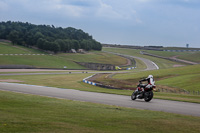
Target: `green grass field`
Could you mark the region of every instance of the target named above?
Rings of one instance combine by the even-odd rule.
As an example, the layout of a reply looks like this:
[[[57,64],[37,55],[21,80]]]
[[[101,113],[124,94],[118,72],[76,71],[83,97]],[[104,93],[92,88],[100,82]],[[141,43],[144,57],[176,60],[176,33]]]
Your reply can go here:
[[[30,54],[34,53],[35,54],[40,54],[45,52],[42,52],[38,50],[32,49],[25,47],[17,45],[13,45],[10,43],[8,43],[0,42],[0,54]]]
[[[64,66],[67,66],[67,69],[86,69],[86,68],[74,62],[86,62],[99,63],[108,64],[119,65],[123,65],[127,63],[126,59],[119,56],[114,55],[102,52],[92,51],[91,52],[84,54],[74,54],[66,53],[53,55],[53,56],[46,53],[44,54],[46,55],[0,55],[0,65],[26,65],[33,66],[37,68],[64,68]],[[22,46],[14,45],[7,43],[0,42],[0,54],[36,54],[45,53],[38,50],[27,48]]]
[[[23,55],[14,56],[6,55],[0,58],[0,65],[28,65],[33,66],[37,68],[64,68],[64,66],[67,66],[67,69],[86,69],[86,68],[82,66],[75,63],[75,62],[62,58],[57,57],[59,56],[45,55]]]
[[[67,66],[68,69],[85,69],[85,67],[81,66],[70,60],[64,59],[57,56],[52,56],[38,50],[27,48],[22,46],[14,45],[13,45],[9,43],[4,43],[0,42],[0,54],[41,54],[41,53],[46,55],[0,55],[0,65],[26,65],[33,66],[37,68],[64,68],[64,66]]]
[[[184,55],[190,52],[173,52],[163,51],[159,51],[147,50],[143,50],[148,53],[157,55],[167,57],[179,56]]]
[[[200,52],[195,52],[190,54],[186,55],[188,54],[180,56],[178,58],[191,61],[195,62],[200,63]]]
[[[129,132],[144,133],[148,132],[151,133],[159,132],[166,133],[187,133],[189,132],[198,133],[200,129],[199,125],[200,123],[200,118],[161,112],[133,109],[114,106],[105,105],[83,102],[74,101],[61,99],[50,98],[25,94],[21,94],[10,92],[0,91],[0,132],[18,132],[22,133],[33,132],[41,133],[48,132],[52,132],[67,133],[65,132],[75,133],[79,132],[84,133],[96,132],[97,133],[109,133],[113,132],[118,133],[124,132],[129,133]]]
[[[78,62],[82,62],[99,63],[108,64],[119,65],[123,65],[127,63],[127,60],[125,58],[115,55],[102,52],[98,51],[92,51],[86,54],[60,54],[58,55],[66,59],[71,60]]]
[[[158,51],[146,50],[145,52],[161,56],[167,57],[171,57],[176,56],[176,58],[186,60],[200,63],[200,54],[199,50],[198,52],[174,52],[162,51]]]

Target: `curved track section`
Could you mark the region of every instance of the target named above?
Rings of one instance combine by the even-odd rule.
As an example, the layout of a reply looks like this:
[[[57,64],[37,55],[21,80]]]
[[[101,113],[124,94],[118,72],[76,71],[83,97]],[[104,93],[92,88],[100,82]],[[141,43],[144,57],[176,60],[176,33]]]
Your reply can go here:
[[[147,103],[142,100],[138,100],[132,101],[130,97],[131,96],[127,96],[110,94],[101,93],[89,92],[82,91],[70,89],[63,89],[51,87],[37,86],[33,85],[29,85],[12,83],[6,83],[0,82],[0,90],[18,92],[28,94],[32,94],[36,95],[52,97],[59,98],[74,100],[89,102],[104,104],[111,105],[126,107],[141,109],[157,111],[161,111],[165,112],[181,114],[187,115],[198,116],[200,117],[200,104],[182,102],[154,99],[151,101]]]
[[[102,51],[105,52],[117,55],[131,58],[135,58],[140,60],[144,62],[147,67],[145,70],[145,71],[150,70],[155,70],[160,68],[153,62],[151,60],[140,57],[127,55],[116,53],[112,52]]]

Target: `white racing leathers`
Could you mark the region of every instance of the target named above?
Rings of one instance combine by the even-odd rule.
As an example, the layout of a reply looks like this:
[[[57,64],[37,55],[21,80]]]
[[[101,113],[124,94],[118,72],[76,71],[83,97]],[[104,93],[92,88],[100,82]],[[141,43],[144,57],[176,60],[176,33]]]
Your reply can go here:
[[[150,79],[146,79],[148,80],[148,85],[144,88],[152,88],[155,84],[155,82],[153,78],[148,78]]]

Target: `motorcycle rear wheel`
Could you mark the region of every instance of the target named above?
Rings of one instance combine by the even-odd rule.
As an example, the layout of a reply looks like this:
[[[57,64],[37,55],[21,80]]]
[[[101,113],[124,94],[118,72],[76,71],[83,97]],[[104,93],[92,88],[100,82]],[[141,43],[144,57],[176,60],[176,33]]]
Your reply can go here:
[[[144,99],[147,103],[148,102],[153,98],[153,92],[151,91],[147,92],[146,91],[144,95]]]

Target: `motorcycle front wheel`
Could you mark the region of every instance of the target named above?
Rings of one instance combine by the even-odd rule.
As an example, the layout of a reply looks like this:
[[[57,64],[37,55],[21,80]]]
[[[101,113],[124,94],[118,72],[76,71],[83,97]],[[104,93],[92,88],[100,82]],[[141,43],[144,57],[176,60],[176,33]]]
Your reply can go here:
[[[147,103],[148,102],[153,98],[153,92],[151,91],[147,92],[146,91],[144,95],[144,99]]]
[[[133,92],[131,96],[131,99],[133,100],[137,99],[136,98],[137,93],[135,92]]]

